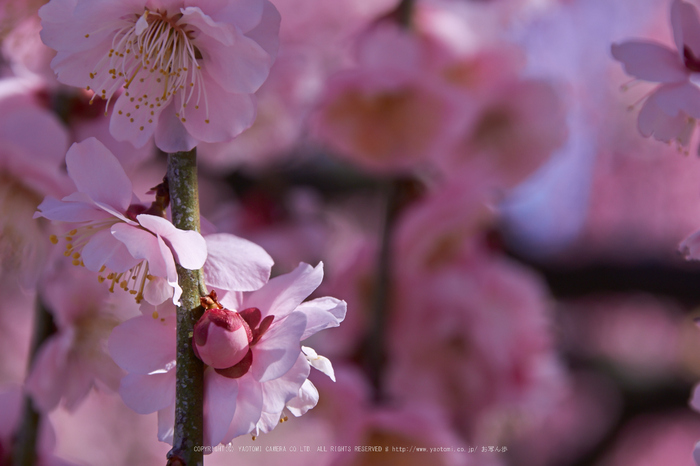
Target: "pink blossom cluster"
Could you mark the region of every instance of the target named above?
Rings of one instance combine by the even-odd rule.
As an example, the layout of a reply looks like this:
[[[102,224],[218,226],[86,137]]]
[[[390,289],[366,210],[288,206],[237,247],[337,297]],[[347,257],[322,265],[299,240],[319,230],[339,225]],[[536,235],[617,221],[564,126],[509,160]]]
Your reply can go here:
[[[301,0],[7,0],[0,3],[0,429],[0,464],[162,464],[186,426],[180,422],[183,350],[200,364],[202,437],[196,448],[209,464],[423,464],[481,466],[656,465],[700,463],[699,408],[700,338],[693,320],[699,300],[695,288],[700,247],[698,190],[700,167],[690,153],[700,115],[700,0],[343,0],[324,2]],[[173,157],[197,154],[199,230],[178,229]],[[190,272],[198,274],[196,310],[183,309],[193,286],[181,277]],[[183,311],[196,313],[184,347],[181,341]]]

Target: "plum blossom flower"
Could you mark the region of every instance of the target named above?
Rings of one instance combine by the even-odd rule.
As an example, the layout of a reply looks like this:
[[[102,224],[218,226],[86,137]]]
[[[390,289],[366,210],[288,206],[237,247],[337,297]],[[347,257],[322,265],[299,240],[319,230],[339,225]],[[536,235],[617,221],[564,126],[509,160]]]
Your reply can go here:
[[[44,267],[50,246],[47,240],[47,223],[35,221],[32,217],[42,199],[48,194],[59,195],[64,193],[70,182],[60,168],[69,144],[68,134],[58,119],[44,108],[37,99],[38,89],[36,82],[26,79],[8,78],[2,80],[0,86],[0,275],[17,277],[23,286],[32,288]]]
[[[219,301],[216,292],[202,301],[208,309],[195,328],[193,343],[197,353],[206,364],[204,393],[205,443],[211,446],[228,442],[241,435],[270,431],[285,417],[282,413],[286,410],[298,417],[315,405],[319,396],[312,383],[307,380],[311,365],[334,378],[330,362],[309,348],[301,347],[300,342],[323,329],[338,326],[345,316],[346,303],[328,296],[301,303],[320,285],[323,274],[322,263],[315,268],[302,263],[293,272],[273,278],[260,289],[247,293],[223,290]],[[145,315],[130,320],[115,328],[109,340],[110,353],[118,365],[130,373],[121,380],[120,393],[127,406],[142,414],[159,411],[159,440],[171,442],[175,396],[175,317],[167,316],[154,319]]]
[[[359,46],[358,67],[337,72],[328,81],[313,122],[316,137],[337,150],[341,156],[345,156],[371,170],[390,171],[404,171],[421,164],[429,154],[442,151],[446,141],[450,140],[460,111],[452,99],[431,73],[430,54],[418,38],[394,26],[379,25],[364,37]]]
[[[110,295],[105,287],[96,282],[85,280],[92,273],[81,267],[75,267],[62,263],[42,284],[42,300],[52,315],[57,331],[41,344],[25,383],[26,390],[31,394],[35,406],[43,412],[50,412],[62,401],[67,410],[74,411],[88,395],[93,387],[116,391],[124,373],[112,360],[106,350],[106,341],[113,328],[119,323],[117,308],[123,315],[130,307],[137,308],[128,295]]]
[[[255,117],[255,102],[252,95],[265,80],[276,55],[278,45],[279,13],[268,0],[246,0],[234,2],[202,2],[190,0],[143,1],[101,0],[52,0],[40,10],[43,28],[41,35],[44,42],[58,52],[51,64],[63,83],[92,90],[96,96],[109,101],[115,99],[110,129],[117,140],[128,140],[138,147],[143,146],[154,134],[157,147],[167,152],[191,150],[198,142],[218,142],[231,140],[252,124]]]
[[[149,208],[135,202],[131,182],[113,154],[93,137],[72,145],[66,155],[66,162],[69,176],[75,183],[78,191],[59,200],[49,196],[39,205],[35,217],[44,217],[51,220],[79,224],[63,236],[67,242],[65,255],[72,257],[73,265],[83,265],[88,269],[99,274],[99,281],[111,281],[110,292],[117,285],[135,295],[137,303],[144,299],[154,304],[159,304],[172,295],[173,303],[178,303],[182,291],[177,282],[176,262],[186,269],[200,269],[207,258],[206,242],[198,232],[179,230],[162,216],[164,209]],[[58,243],[58,236],[52,235],[51,239],[54,244]]]
[[[660,83],[647,97],[638,115],[638,129],[644,137],[652,136],[657,140],[666,142],[675,141],[681,146],[687,147],[695,129],[696,120],[700,118],[700,90],[696,84],[700,67],[700,21],[696,7],[680,0],[675,0],[671,7],[671,20],[676,50],[653,41],[634,40],[612,45],[611,51],[614,58],[622,63],[627,73],[641,80]]]

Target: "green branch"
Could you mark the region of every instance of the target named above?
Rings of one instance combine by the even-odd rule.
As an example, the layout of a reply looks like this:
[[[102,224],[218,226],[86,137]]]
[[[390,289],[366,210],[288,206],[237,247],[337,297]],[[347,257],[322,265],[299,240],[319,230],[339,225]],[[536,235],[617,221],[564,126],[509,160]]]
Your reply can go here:
[[[176,401],[173,447],[168,454],[168,466],[192,466],[203,465],[203,457],[202,448],[194,448],[203,444],[203,362],[194,355],[191,342],[194,326],[203,311],[200,305],[200,293],[204,290],[201,270],[187,270],[177,264],[178,282],[182,289],[181,304],[177,309]],[[178,229],[199,231],[200,223],[196,158],[196,148],[188,152],[179,152],[168,155],[167,177],[169,186],[170,202],[173,223]]]

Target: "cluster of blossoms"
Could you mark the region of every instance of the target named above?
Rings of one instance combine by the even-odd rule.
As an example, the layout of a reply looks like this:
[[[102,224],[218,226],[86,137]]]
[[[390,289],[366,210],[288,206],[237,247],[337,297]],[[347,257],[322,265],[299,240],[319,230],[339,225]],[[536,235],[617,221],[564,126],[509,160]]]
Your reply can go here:
[[[176,171],[148,192],[156,197],[149,207],[137,198],[132,180],[121,164],[140,147],[152,154],[153,146],[170,153],[190,151],[201,142],[229,141],[253,124],[256,112],[253,94],[266,79],[277,52],[280,15],[268,0],[226,2],[76,1],[52,0],[40,9],[42,43],[56,51],[51,63],[60,83],[86,89],[86,93],[59,86],[41,92],[62,93],[86,108],[93,105],[109,119],[109,137],[103,142],[93,133],[65,150],[65,139],[56,148],[64,152],[67,177],[61,174],[59,183],[43,183],[51,188],[42,202],[34,204],[34,219],[46,218],[58,225],[49,242],[64,245],[64,260],[97,275],[95,287],[86,287],[79,308],[74,307],[70,278],[84,280],[84,272],[67,272],[60,259],[50,259],[46,273],[33,277],[58,326],[58,333],[42,345],[25,385],[41,412],[49,412],[61,404],[74,410],[96,385],[118,390],[126,404],[139,413],[160,412],[159,438],[172,444],[175,427],[176,306],[182,306],[178,269],[200,271],[211,292],[201,299],[204,313],[190,338],[192,352],[207,366],[204,376],[205,443],[214,446],[244,434],[272,431],[286,410],[298,417],[316,405],[319,393],[308,379],[311,365],[334,378],[330,361],[299,343],[324,328],[338,326],[345,316],[345,303],[332,297],[303,302],[322,280],[324,269],[301,264],[296,272],[269,280],[273,260],[260,246],[229,233],[217,233],[206,223],[206,234],[175,227],[168,215],[184,201],[176,197],[171,207],[171,184],[184,174]],[[145,315],[132,318],[136,305]],[[129,293],[107,297],[118,288]],[[67,121],[77,114],[68,107]],[[44,150],[29,144],[30,153]],[[9,136],[12,128],[5,125],[2,132]],[[13,457],[23,454],[20,446]],[[132,305],[123,300],[134,297]]]
[[[52,0],[41,2],[0,1],[0,285],[0,463],[25,464],[124,464],[191,463],[185,456],[205,452],[207,464],[373,464],[379,455],[354,446],[382,446],[381,462],[423,461],[403,449],[453,446],[429,454],[434,464],[454,466],[545,466],[577,463],[597,445],[615,445],[602,461],[607,465],[667,464],[690,460],[698,423],[674,421],[631,431],[635,439],[654,432],[661,440],[630,447],[616,434],[621,394],[678,373],[693,339],[684,335],[680,306],[636,296],[578,300],[549,287],[532,266],[555,269],[572,257],[582,263],[652,243],[674,244],[692,228],[686,219],[698,214],[695,173],[677,157],[655,163],[659,145],[645,144],[639,133],[689,153],[700,114],[700,15],[692,0],[514,0],[499,2],[420,0]],[[635,129],[626,108],[630,96],[609,83],[623,72],[656,85],[643,95]],[[669,30],[661,10],[671,13],[672,41],[620,40]],[[700,259],[700,232],[681,242],[680,251],[689,259]],[[304,454],[266,456],[266,444],[308,447]],[[664,194],[646,181],[662,179]],[[202,167],[196,184],[190,161]],[[700,388],[690,403],[700,410]],[[647,236],[632,238],[630,228]]]

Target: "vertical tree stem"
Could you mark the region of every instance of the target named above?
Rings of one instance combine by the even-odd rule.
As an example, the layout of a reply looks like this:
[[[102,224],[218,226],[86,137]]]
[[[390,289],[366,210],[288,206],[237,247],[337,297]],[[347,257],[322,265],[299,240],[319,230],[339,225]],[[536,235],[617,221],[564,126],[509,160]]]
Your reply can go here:
[[[34,406],[30,395],[25,393],[21,421],[12,450],[12,465],[17,466],[32,466],[38,463],[36,447],[38,442],[39,428],[41,416]],[[39,294],[37,294],[35,306],[33,329],[28,365],[28,371],[31,371],[39,349],[42,345],[56,331],[52,316],[46,308]]]
[[[203,465],[203,453],[201,448],[194,448],[203,445],[203,363],[194,354],[191,343],[194,326],[203,311],[200,305],[200,283],[202,279],[201,270],[188,270],[177,265],[178,280],[183,292],[180,305],[177,309],[176,401],[173,446],[168,455],[168,466],[192,466]],[[173,225],[181,229],[199,231],[200,223],[196,159],[196,148],[191,151],[169,154],[167,174]]]
[[[376,286],[372,306],[372,324],[366,349],[366,366],[370,380],[374,389],[374,401],[378,403],[384,401],[384,392],[382,380],[386,358],[386,350],[385,345],[387,321],[387,314],[391,307],[392,269],[392,247],[393,228],[399,209],[399,202],[401,186],[399,180],[389,180],[384,187],[385,209],[381,233],[379,256],[376,271]]]

